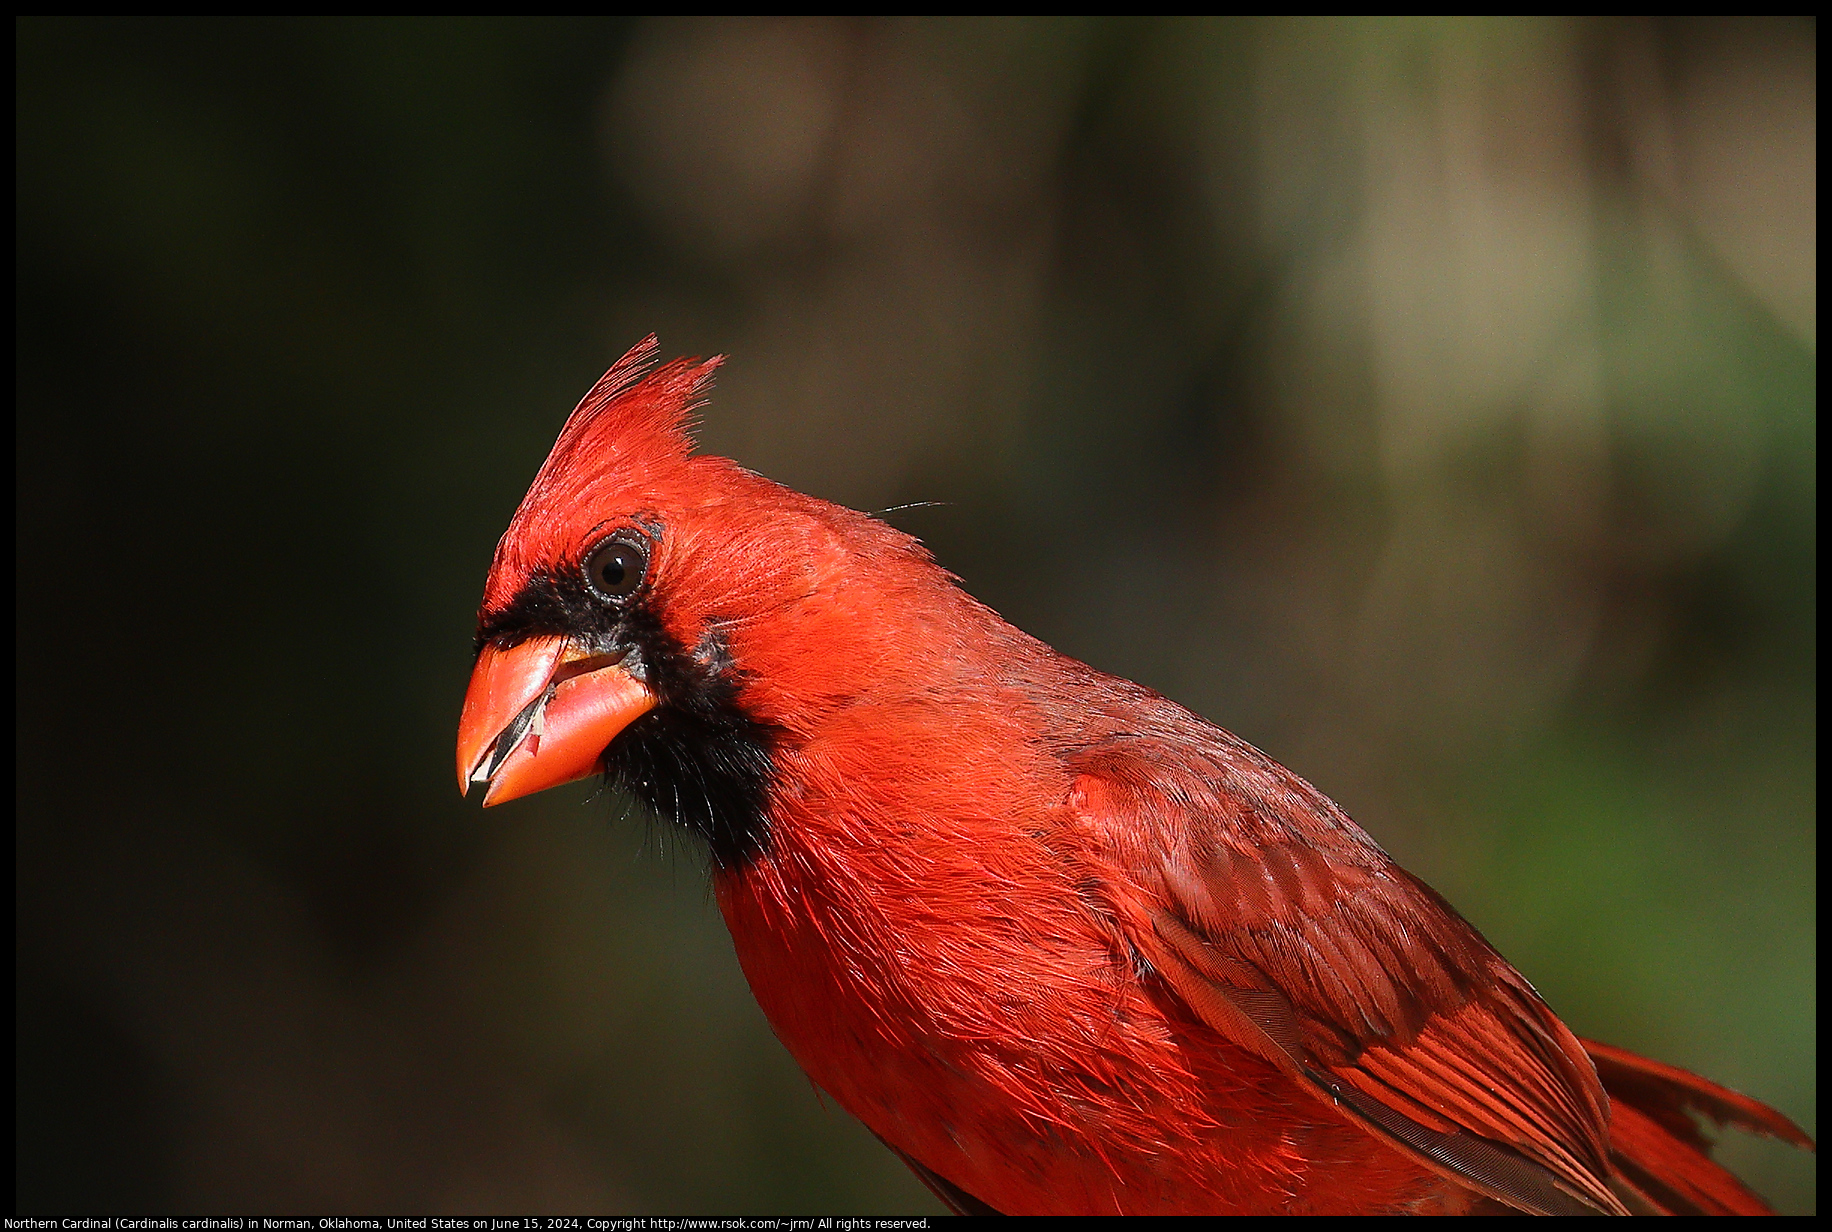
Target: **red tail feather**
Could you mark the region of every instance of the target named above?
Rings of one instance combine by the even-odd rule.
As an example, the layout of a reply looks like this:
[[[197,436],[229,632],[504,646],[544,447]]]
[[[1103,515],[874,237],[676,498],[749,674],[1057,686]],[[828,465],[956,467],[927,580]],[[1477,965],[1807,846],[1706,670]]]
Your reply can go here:
[[[1682,1070],[1591,1040],[1582,1042],[1611,1101],[1610,1154],[1613,1181],[1627,1204],[1653,1213],[1677,1215],[1760,1215],[1773,1213],[1765,1203],[1709,1157],[1710,1143],[1692,1114],[1812,1150],[1814,1141],[1782,1114],[1754,1100]]]

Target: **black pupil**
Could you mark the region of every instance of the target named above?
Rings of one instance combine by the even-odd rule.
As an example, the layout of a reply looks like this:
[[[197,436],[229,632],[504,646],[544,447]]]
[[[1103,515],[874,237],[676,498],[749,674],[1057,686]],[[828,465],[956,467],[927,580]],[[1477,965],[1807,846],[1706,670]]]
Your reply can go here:
[[[589,570],[596,589],[608,597],[623,597],[633,592],[640,581],[644,560],[639,551],[629,544],[614,543],[601,548],[594,556]]]

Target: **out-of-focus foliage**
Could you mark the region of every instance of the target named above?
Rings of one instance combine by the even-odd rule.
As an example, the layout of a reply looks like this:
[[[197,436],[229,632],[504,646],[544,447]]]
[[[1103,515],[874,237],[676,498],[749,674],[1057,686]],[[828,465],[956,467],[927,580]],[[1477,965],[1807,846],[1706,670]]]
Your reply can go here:
[[[1317,783],[1481,926],[1579,1030],[1697,1069],[1815,1124],[1816,32],[1808,21],[22,22],[17,31],[18,1202],[21,1211],[934,1211],[902,1166],[808,1087],[752,1005],[690,847],[583,786],[483,814],[453,792],[450,748],[488,552],[571,403],[626,346],[655,329],[668,352],[729,352],[703,441],[792,486],[891,515],[1013,621],[1098,666],[1143,680],[1241,733]],[[1814,1206],[1811,1158],[1738,1141],[1736,1163],[1787,1210]]]

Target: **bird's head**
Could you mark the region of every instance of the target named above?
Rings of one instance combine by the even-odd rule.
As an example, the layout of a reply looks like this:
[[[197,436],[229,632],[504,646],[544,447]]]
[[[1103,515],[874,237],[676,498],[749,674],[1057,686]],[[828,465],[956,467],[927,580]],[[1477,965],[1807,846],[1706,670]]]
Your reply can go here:
[[[657,349],[652,336],[621,359],[576,407],[496,549],[479,616],[476,661],[460,724],[457,767],[461,789],[487,782],[485,805],[494,805],[606,770],[663,814],[704,831],[722,863],[742,858],[755,840],[776,747],[817,722],[822,711],[864,687],[859,666],[875,657],[867,642],[882,625],[860,610],[895,607],[901,594],[932,594],[942,573],[916,541],[873,518],[791,491],[721,458],[692,454],[690,419],[720,360],[680,359],[648,371]]]

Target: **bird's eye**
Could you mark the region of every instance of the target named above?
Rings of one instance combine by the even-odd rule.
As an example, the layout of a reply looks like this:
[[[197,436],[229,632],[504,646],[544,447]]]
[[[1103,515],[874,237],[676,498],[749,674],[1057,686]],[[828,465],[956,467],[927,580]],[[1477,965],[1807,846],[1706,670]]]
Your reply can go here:
[[[599,545],[587,558],[584,571],[588,585],[600,597],[609,601],[619,602],[626,599],[638,589],[647,565],[647,556],[642,548],[624,539],[610,539]]]

